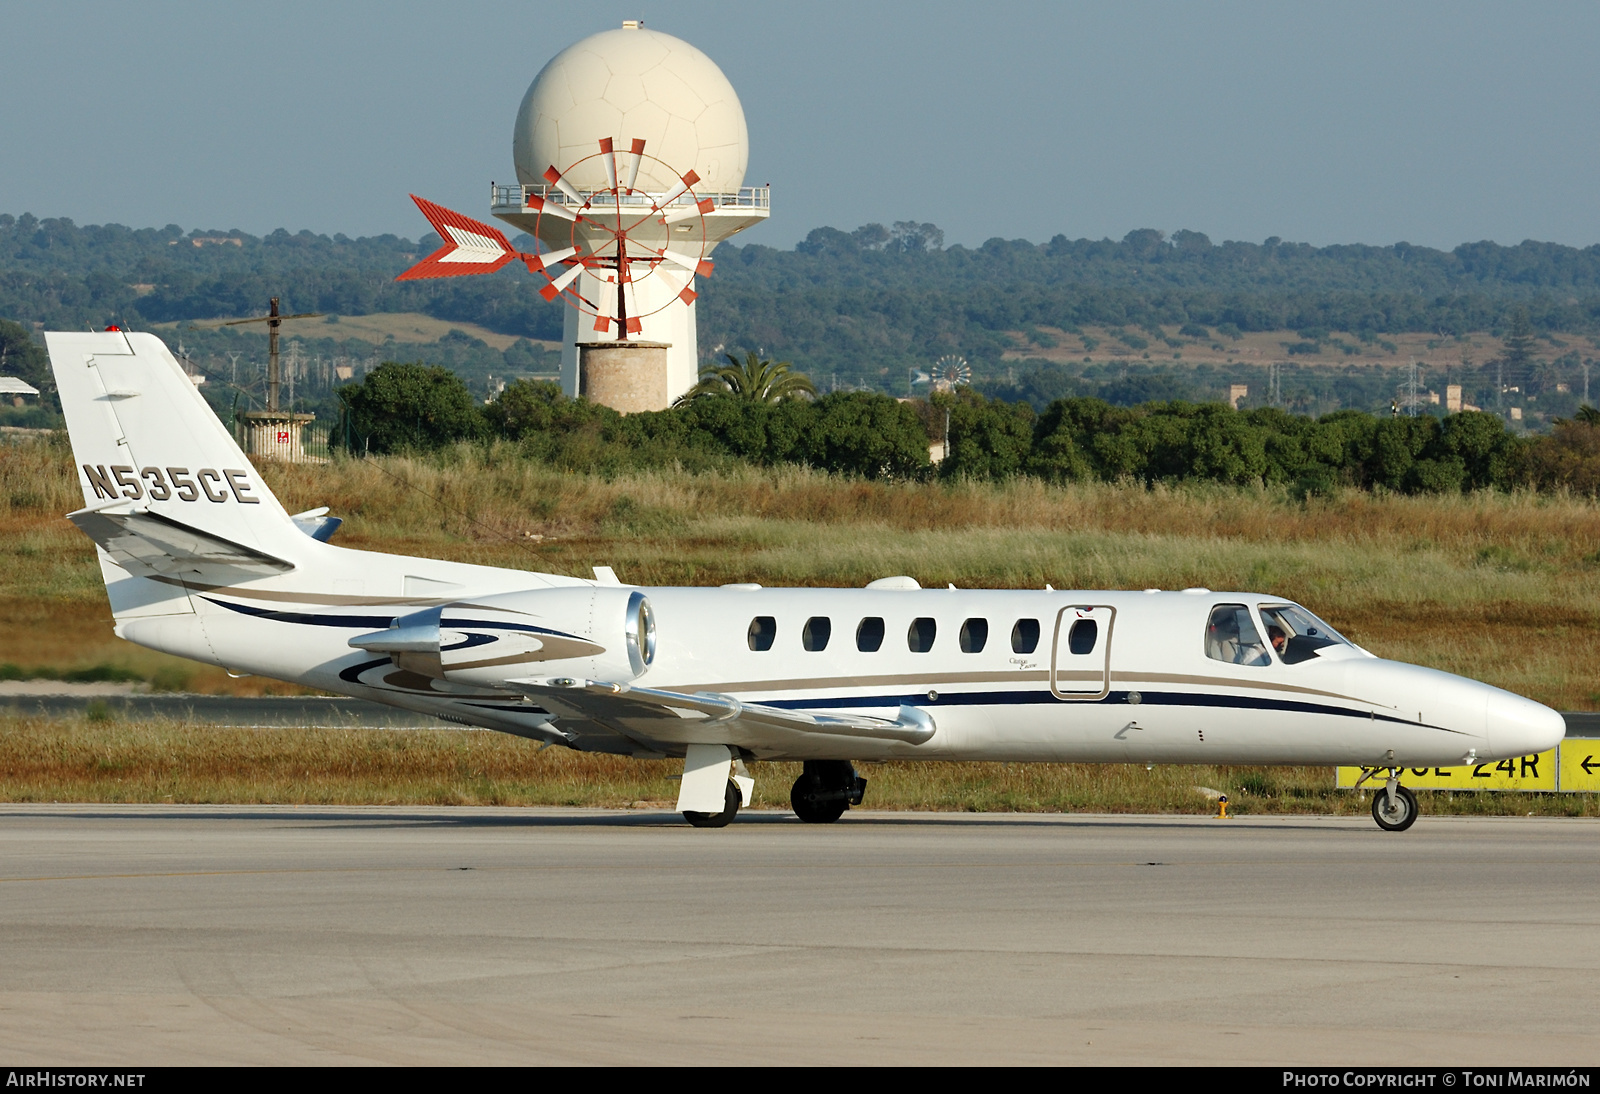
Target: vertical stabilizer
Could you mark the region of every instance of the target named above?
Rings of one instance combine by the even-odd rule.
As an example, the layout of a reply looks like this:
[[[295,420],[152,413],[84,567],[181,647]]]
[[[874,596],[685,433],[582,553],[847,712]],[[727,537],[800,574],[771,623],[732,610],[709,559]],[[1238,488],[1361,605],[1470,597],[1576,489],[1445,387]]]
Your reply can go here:
[[[187,580],[189,560],[255,553],[293,566],[319,545],[300,532],[162,341],[151,334],[112,332],[46,334],[46,339],[87,510],[105,514],[105,519],[74,518],[101,545],[101,561],[116,616],[188,612],[187,597],[172,588],[175,579]],[[164,565],[158,555],[169,548],[178,549],[178,564]],[[166,530],[152,538],[151,529]]]

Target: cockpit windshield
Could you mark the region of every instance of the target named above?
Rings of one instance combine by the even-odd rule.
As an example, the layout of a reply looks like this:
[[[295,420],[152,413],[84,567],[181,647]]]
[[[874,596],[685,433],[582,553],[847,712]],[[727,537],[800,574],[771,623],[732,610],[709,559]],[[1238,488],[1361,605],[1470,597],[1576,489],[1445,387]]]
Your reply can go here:
[[[1261,605],[1259,610],[1270,644],[1285,664],[1295,664],[1317,656],[1320,649],[1336,645],[1349,645],[1348,641],[1325,623],[1301,607],[1291,604]]]

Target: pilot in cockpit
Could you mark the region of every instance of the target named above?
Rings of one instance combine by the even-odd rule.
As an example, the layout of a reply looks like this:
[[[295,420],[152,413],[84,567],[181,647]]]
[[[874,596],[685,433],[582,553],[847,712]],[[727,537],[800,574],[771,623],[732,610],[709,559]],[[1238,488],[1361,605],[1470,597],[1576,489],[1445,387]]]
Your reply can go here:
[[[1267,628],[1267,636],[1274,650],[1282,657],[1284,654],[1287,642],[1287,636],[1283,628],[1270,624]]]

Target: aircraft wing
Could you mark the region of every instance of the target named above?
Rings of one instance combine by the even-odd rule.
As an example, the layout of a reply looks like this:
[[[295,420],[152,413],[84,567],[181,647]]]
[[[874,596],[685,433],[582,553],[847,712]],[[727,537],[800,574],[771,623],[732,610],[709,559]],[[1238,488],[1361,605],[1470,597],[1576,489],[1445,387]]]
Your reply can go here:
[[[295,570],[292,563],[153,512],[126,511],[118,512],[91,508],[70,513],[67,517],[102,548],[119,566],[139,576],[154,574],[183,577],[194,575],[224,583],[251,577],[271,576]]]
[[[623,683],[585,680],[508,680],[505,685],[535,700],[558,717],[593,720],[635,739],[695,743],[745,743],[773,736],[773,731],[921,743],[931,739],[936,729],[932,718],[922,709],[902,705],[896,720],[854,715],[820,714],[744,702],[728,695],[706,692],[686,693],[639,687]]]

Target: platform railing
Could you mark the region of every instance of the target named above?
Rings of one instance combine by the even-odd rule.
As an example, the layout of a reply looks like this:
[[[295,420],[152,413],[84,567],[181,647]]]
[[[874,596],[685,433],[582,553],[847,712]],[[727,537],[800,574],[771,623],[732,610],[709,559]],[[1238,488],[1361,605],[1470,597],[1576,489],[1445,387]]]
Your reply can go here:
[[[597,206],[619,204],[619,196],[611,192],[578,192],[580,201],[575,202],[564,192],[553,186],[531,186],[491,183],[491,207],[495,209],[525,209],[530,194],[554,204],[577,207],[601,193]],[[770,187],[745,187],[733,192],[684,192],[668,206],[685,206],[710,198],[717,208],[744,209],[770,209]],[[640,206],[650,208],[660,196],[637,191],[620,195],[620,204],[625,207]]]

